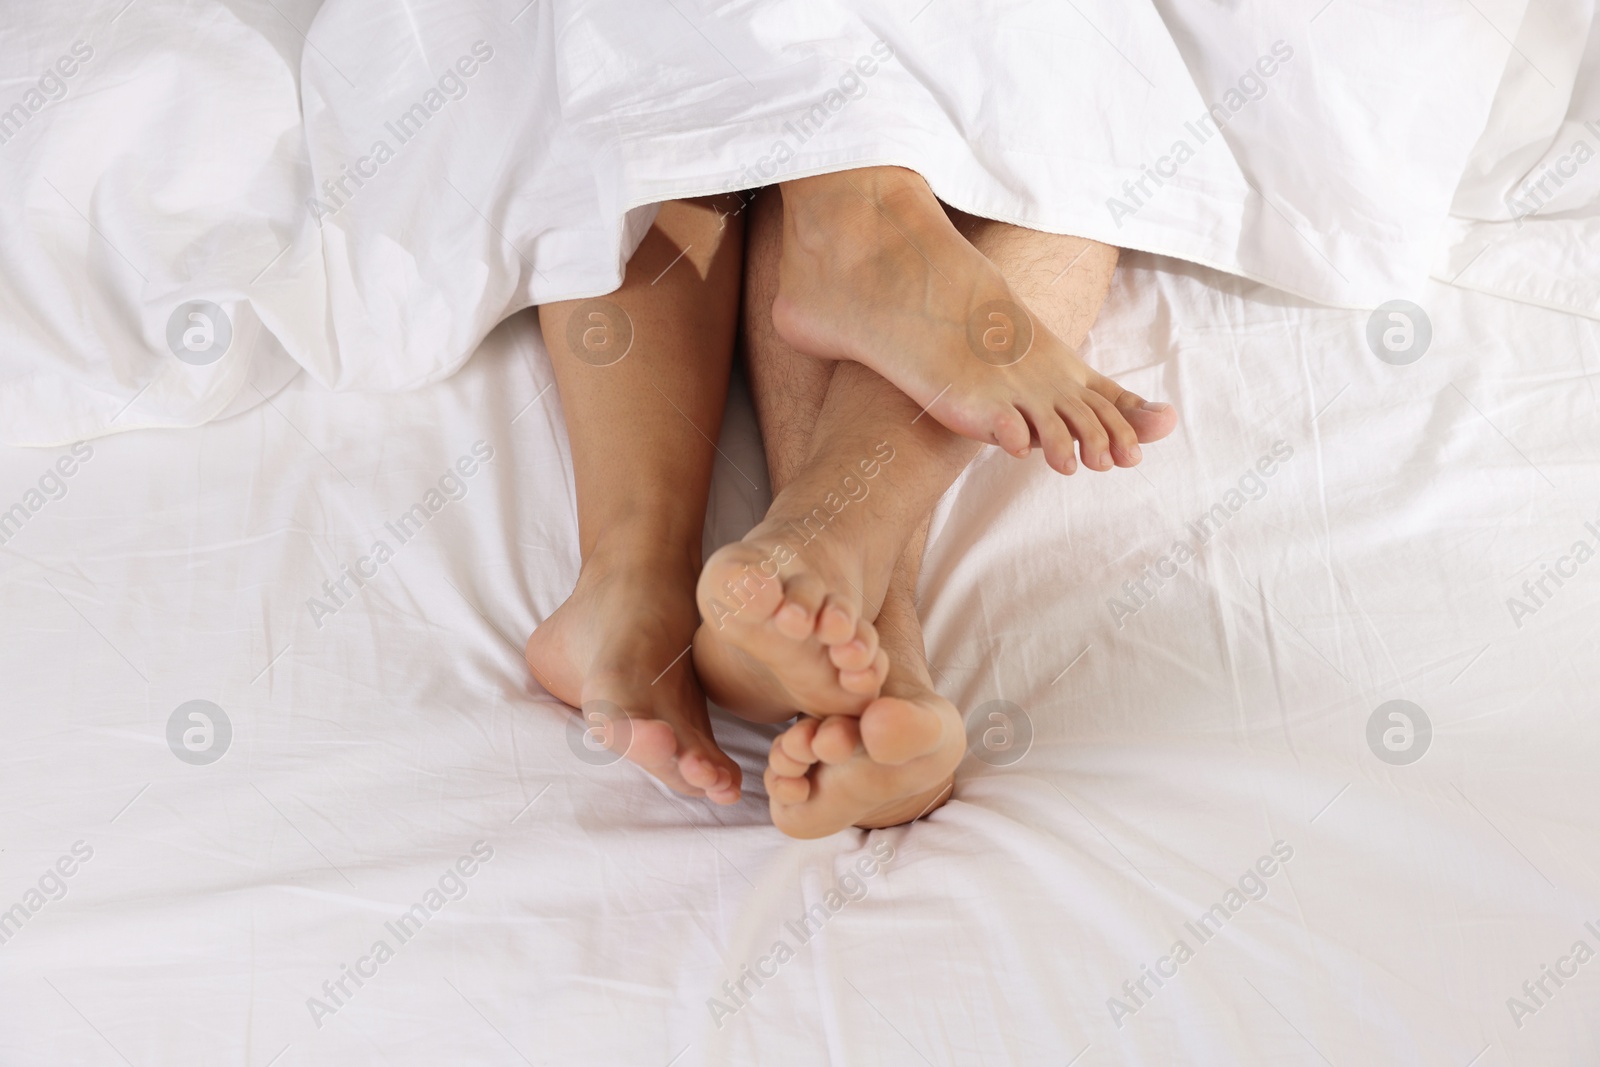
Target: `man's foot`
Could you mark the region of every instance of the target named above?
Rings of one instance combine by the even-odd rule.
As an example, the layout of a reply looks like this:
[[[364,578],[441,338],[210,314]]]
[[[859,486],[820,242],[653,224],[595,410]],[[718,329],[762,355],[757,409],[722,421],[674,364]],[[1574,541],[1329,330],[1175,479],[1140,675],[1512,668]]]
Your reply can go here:
[[[694,603],[694,572],[681,562],[666,560],[648,550],[610,551],[597,547],[583,567],[574,592],[528,639],[525,656],[536,678],[557,698],[582,710],[595,736],[678,792],[726,805],[740,797],[741,769],[713,740],[705,698],[686,655],[698,621]]]
[[[888,575],[869,579],[859,536],[826,527],[806,544],[805,511],[789,520],[790,501],[806,498],[803,478],[780,494],[764,520],[741,541],[723,547],[710,558],[697,585],[697,597],[703,621],[694,638],[695,668],[714,702],[750,718],[780,722],[802,709],[821,715],[857,715],[878,695],[889,666],[875,629],[862,615],[869,587],[880,597]]]
[[[819,358],[850,359],[873,368],[954,432],[1024,456],[1036,442],[1053,468],[1068,475],[1076,469],[1075,440],[1084,466],[1101,471],[1140,462],[1139,444],[1164,438],[1176,425],[1176,412],[1167,404],[1150,404],[1092,369],[1023,307],[997,268],[958,232],[921,176],[900,167],[871,167],[783,183],[784,225],[778,289],[772,308],[773,327],[794,349]]]
[[[858,719],[840,716],[821,719],[805,717],[774,741],[764,776],[774,823],[787,835],[799,838],[824,837],[850,826],[877,828],[913,821],[942,804],[953,792],[953,773],[967,747],[961,718],[955,707],[898,665],[893,666],[882,697],[870,703]]]

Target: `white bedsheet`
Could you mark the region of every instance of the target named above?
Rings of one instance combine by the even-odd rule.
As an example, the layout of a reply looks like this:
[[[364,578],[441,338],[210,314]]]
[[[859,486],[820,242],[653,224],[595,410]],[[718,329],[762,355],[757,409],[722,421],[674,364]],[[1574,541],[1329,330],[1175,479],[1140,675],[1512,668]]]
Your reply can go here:
[[[1141,392],[1178,403],[1183,427],[1137,470],[1060,479],[1033,461],[984,456],[939,507],[921,595],[940,689],[966,711],[1008,699],[1032,722],[1032,749],[1010,767],[967,758],[953,802],[915,826],[801,844],[771,828],[758,789],[768,731],[719,716],[716,729],[756,787],[732,810],[676,799],[625,763],[596,769],[567,747],[569,712],[528,681],[519,645],[570,589],[577,566],[570,476],[557,396],[528,315],[501,326],[460,374],[416,393],[329,395],[301,376],[268,404],[195,431],[144,431],[92,442],[55,499],[54,451],[0,450],[0,508],[40,490],[42,504],[0,549],[0,906],[29,913],[0,947],[0,1063],[15,1064],[1027,1064],[1585,1065],[1600,1061],[1600,961],[1571,957],[1575,941],[1600,950],[1599,560],[1574,563],[1572,544],[1600,541],[1600,324],[1439,285],[1425,293],[1434,346],[1407,368],[1377,361],[1364,346],[1365,315],[1317,308],[1202,268],[1128,255],[1090,354]],[[1281,443],[1265,486],[1133,614],[1107,606]],[[717,538],[738,535],[758,512],[762,468],[747,405],[731,411],[712,511]],[[1380,762],[1365,740],[1369,715],[1392,699],[1415,701],[1432,722],[1431,747],[1407,767]],[[168,719],[194,699],[223,708],[233,737],[217,762],[191,766],[168,747]],[[358,596],[315,620],[307,601],[384,539],[394,551]],[[791,924],[857,862],[872,873],[804,945]],[[781,940],[796,951],[728,1017],[709,1003]],[[464,489],[403,544],[387,528],[454,468]],[[1272,873],[1209,940],[1188,930],[1259,862]],[[1506,602],[1549,564],[1574,574],[1518,621]],[[1149,997],[1123,992],[1183,939],[1193,953]],[[357,963],[373,974],[330,1014],[307,1002]],[[1521,987],[1546,965],[1577,971],[1534,1005]],[[404,945],[388,926],[419,901],[426,919]],[[361,963],[383,938],[394,958]]]

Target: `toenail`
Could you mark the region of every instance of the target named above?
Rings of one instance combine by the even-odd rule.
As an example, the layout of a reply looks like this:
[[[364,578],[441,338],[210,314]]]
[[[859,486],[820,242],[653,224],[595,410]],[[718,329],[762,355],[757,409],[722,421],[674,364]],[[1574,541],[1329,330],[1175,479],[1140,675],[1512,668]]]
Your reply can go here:
[[[1169,408],[1170,404],[1163,402],[1147,402],[1142,404],[1143,410],[1155,413],[1163,412]]]
[[[1133,462],[1139,462],[1142,458],[1142,453],[1138,446],[1131,446],[1127,452],[1128,458]]]
[[[1111,464],[1111,455],[1107,452],[1103,452],[1099,454],[1098,460],[1098,464],[1102,466],[1106,466]]]

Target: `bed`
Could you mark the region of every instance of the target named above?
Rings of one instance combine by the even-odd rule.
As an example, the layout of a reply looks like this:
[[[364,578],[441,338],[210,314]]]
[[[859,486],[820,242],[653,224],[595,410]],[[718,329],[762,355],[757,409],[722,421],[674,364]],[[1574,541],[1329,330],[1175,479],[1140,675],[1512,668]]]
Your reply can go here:
[[[933,1064],[1581,1066],[1600,1062],[1600,728],[1600,338],[1589,165],[1556,201],[1519,214],[1494,192],[1557,165],[1599,94],[1589,8],[1429,12],[1487,73],[1433,132],[1463,179],[1370,202],[1392,258],[1363,264],[1360,240],[1297,246],[1326,230],[1290,178],[1247,166],[1188,172],[1194,202],[1233,203],[1234,177],[1251,173],[1269,194],[1184,236],[1144,211],[1085,357],[1145,396],[1175,403],[1182,422],[1136,469],[1059,478],[1035,457],[980,456],[936,508],[919,595],[936,687],[965,713],[970,744],[951,802],[915,825],[794,842],[771,827],[758,783],[773,729],[714,712],[715,731],[751,786],[731,809],[678,798],[628,763],[592,759],[574,714],[529,677],[521,644],[572,588],[579,562],[564,415],[529,302],[604,290],[656,198],[694,192],[697,143],[618,138],[607,146],[629,181],[591,191],[590,230],[526,232],[492,187],[435,188],[439,223],[479,243],[444,256],[425,225],[408,236],[443,258],[375,262],[357,239],[425,164],[306,230],[292,167],[327,175],[345,157],[338,131],[364,128],[333,98],[352,32],[377,56],[448,21],[439,4],[413,4],[412,18],[336,3],[222,8],[196,23],[173,5],[32,17],[23,50],[52,60],[82,32],[97,52],[11,144],[1,225],[28,238],[0,257],[8,343],[0,371],[0,973],[0,1064]],[[190,90],[230,66],[263,141],[248,219],[223,183],[186,189],[211,212],[139,216],[149,141],[129,129],[114,167],[73,171],[62,140],[103,108],[227,104]],[[1031,15],[1129,82],[1182,55],[1194,77],[1174,115],[1234,77],[1237,57],[1193,62],[1228,32],[1196,5],[1085,5]],[[446,118],[506,128],[505,112],[467,117],[520,48],[553,48],[603,82],[627,66],[562,3],[486,14],[502,56]],[[766,507],[765,467],[747,394],[736,381],[713,486],[707,549],[742,535]],[[161,348],[177,300],[222,303],[252,360],[176,368]],[[964,206],[1016,178],[1016,219],[1048,206],[1026,177],[947,161],[939,191]],[[913,100],[885,78],[810,147],[859,162],[871,107]],[[913,68],[919,34],[949,47],[955,13],[866,21]],[[1294,32],[1358,36],[1412,16],[1340,0]],[[723,12],[677,6],[650,27],[728,48]],[[103,74],[168,40],[211,41],[129,81]],[[788,71],[792,104],[816,95],[810,67],[743,65],[756,80]],[[667,185],[637,184],[646,150],[672,158]],[[1075,228],[1118,239],[1098,200]],[[468,20],[434,55],[471,54]],[[593,100],[568,77],[559,89],[578,117]],[[737,163],[741,143],[722,125],[715,148]],[[191,131],[150,107],[127,119]],[[1139,158],[1138,145],[1112,145],[1104,165]],[[1330,55],[1293,38],[1309,71]]]
[[[1308,306],[1268,289],[1176,261],[1127,256],[1090,355],[1183,412],[1182,429],[1136,470],[1062,480],[1035,461],[982,458],[939,505],[921,593],[938,687],[970,716],[974,741],[952,802],[916,826],[795,843],[770,827],[758,786],[731,810],[677,798],[625,762],[595,767],[570,744],[573,714],[530,682],[519,645],[576,579],[575,530],[561,410],[530,316],[505,322],[459,374],[417,393],[333,395],[301,377],[266,404],[208,427],[102,438],[1,550],[5,730],[3,907],[44,897],[0,946],[0,1058],[9,1063],[1162,1063],[1585,1064],[1598,1055],[1591,967],[1573,961],[1574,944],[1600,945],[1595,706],[1600,564],[1573,563],[1575,543],[1600,544],[1596,323],[1440,285],[1428,292],[1432,350],[1404,368],[1373,357],[1360,314]],[[735,538],[762,509],[763,464],[747,401],[729,412],[708,540]],[[60,459],[54,451],[5,450],[0,500],[22,499]],[[716,731],[756,784],[771,731],[718,714]],[[480,461],[425,525],[393,525],[465,457]],[[1392,701],[1409,701],[1410,743],[1369,745],[1369,720]],[[1571,576],[1527,615],[1523,583],[1558,565]],[[1183,541],[1195,558],[1161,567]]]

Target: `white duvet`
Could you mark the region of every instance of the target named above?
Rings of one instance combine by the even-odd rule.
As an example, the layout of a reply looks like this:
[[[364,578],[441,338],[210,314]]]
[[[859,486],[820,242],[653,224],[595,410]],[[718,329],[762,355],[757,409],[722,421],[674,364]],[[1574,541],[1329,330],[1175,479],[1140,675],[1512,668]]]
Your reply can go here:
[[[148,0],[122,7],[67,4],[14,11],[0,40],[0,139],[0,435],[13,443],[58,444],[138,427],[198,425],[262,402],[302,367],[328,388],[406,389],[449,376],[502,318],[532,303],[609,291],[658,201],[883,161],[916,167],[946,200],[975,213],[1202,262],[1324,303],[1365,308],[1417,294],[1429,271],[1518,298],[1595,315],[1590,228],[1546,214],[1510,242],[1482,231],[1509,216],[1480,210],[1580,132],[1593,98],[1592,0],[1401,6],[1341,0],[1309,10],[1273,3],[949,2],[586,3],[374,5],[366,0],[191,5]],[[1592,182],[1564,193],[1582,214],[1600,202]],[[1498,250],[1470,260],[1492,236]]]

